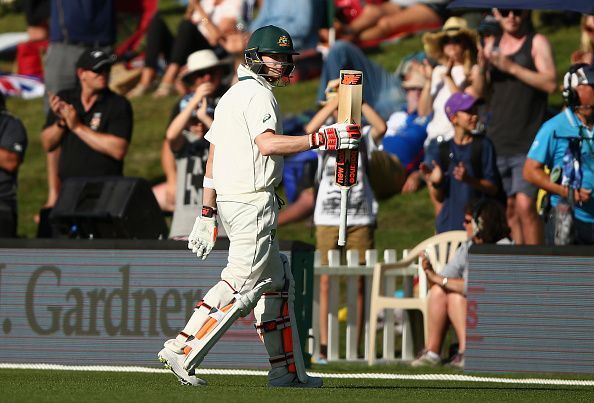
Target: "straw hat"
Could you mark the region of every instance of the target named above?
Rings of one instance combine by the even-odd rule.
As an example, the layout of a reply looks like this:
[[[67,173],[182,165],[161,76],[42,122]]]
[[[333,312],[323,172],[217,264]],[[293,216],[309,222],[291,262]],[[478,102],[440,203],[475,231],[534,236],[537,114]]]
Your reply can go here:
[[[182,76],[182,80],[186,80],[193,74],[200,71],[208,70],[212,68],[220,66],[224,67],[228,67],[228,60],[220,60],[217,56],[212,50],[208,49],[203,49],[195,52],[189,55],[187,59],[187,69]]]
[[[468,43],[476,46],[478,38],[476,31],[469,28],[466,20],[459,17],[450,17],[443,26],[441,31],[433,33],[427,33],[422,37],[425,51],[429,57],[439,62],[444,56],[443,54],[442,39],[447,36],[451,38],[458,37],[464,37]]]

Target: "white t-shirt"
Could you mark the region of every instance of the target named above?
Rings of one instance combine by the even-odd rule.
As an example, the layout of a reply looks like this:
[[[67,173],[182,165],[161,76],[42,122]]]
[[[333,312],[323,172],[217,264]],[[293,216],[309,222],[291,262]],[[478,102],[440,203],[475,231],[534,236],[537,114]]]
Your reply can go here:
[[[205,138],[216,147],[213,162],[213,178],[217,195],[244,194],[277,187],[281,181],[283,166],[283,156],[263,156],[255,142],[255,138],[267,130],[282,134],[282,126],[278,104],[272,92],[270,84],[241,64],[238,69],[239,81],[228,90],[220,100],[215,110],[214,120]]]
[[[324,152],[320,151],[318,155],[318,177],[320,181],[318,189],[314,214],[314,224],[328,226],[340,226],[340,218],[341,189],[335,185],[335,170],[336,152]],[[359,151],[357,179],[357,184],[351,188],[349,194],[347,214],[348,220],[348,226],[367,225],[375,225],[378,205],[366,175],[365,169],[367,162],[362,161],[365,155],[369,158],[369,152],[365,154]],[[368,141],[369,136],[365,135],[363,140],[373,144],[373,141]],[[369,132],[370,126],[363,129],[364,133]]]
[[[445,113],[445,105],[447,101],[452,94],[450,90],[443,80],[443,76],[447,70],[447,66],[439,65],[434,68],[432,75],[431,94],[433,98],[433,118],[429,123],[427,127],[427,137],[425,141],[426,146],[431,140],[435,139],[439,136],[443,136],[445,142],[454,136],[454,128],[450,121]],[[466,77],[464,73],[464,67],[460,65],[452,67],[452,77],[455,83],[459,86],[465,81]]]
[[[235,19],[237,23],[241,19],[244,0],[225,0],[218,5],[215,5],[215,0],[201,0],[200,4],[208,17],[213,24],[218,26],[223,19]],[[208,32],[206,28],[202,23],[198,27],[203,36],[208,37]],[[191,19],[196,22],[200,20],[200,14],[194,12]]]

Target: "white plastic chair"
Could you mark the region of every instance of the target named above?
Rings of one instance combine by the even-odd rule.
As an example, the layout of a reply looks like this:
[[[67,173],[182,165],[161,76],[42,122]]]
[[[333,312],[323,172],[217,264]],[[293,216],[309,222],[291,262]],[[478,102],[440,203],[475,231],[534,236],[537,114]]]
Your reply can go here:
[[[369,349],[368,362],[371,366],[376,360],[376,343],[378,316],[383,309],[419,310],[422,314],[423,318],[424,340],[426,345],[428,337],[428,288],[426,276],[420,264],[419,253],[426,251],[435,271],[439,273],[450,259],[454,256],[457,249],[468,237],[466,231],[449,231],[431,237],[423,241],[412,249],[401,261],[392,264],[376,263],[374,269],[370,301],[369,324]],[[403,299],[385,295],[381,291],[386,274],[393,280],[395,275],[407,276],[411,278],[417,275],[419,279],[418,296],[413,298],[411,291]],[[411,359],[412,344],[403,332],[403,341],[402,350],[404,359]],[[387,322],[384,326],[391,326]]]

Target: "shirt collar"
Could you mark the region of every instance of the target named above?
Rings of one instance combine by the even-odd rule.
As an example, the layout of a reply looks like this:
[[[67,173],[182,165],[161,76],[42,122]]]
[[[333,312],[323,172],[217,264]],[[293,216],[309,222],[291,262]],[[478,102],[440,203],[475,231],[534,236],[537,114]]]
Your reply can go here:
[[[256,81],[267,89],[271,91],[272,91],[272,85],[262,77],[256,74],[244,65],[240,64],[237,70],[238,77],[239,79],[244,78],[252,78],[256,80]]]
[[[583,123],[568,106],[564,110],[565,115],[570,125],[575,128],[583,128],[588,135],[588,137],[593,137],[593,130],[589,130]]]

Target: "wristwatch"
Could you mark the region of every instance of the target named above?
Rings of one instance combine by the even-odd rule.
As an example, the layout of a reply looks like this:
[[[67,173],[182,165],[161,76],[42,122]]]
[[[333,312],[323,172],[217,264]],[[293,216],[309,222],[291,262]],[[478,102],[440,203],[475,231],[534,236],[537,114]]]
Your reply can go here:
[[[448,278],[446,277],[445,276],[442,280],[442,287],[444,287],[445,288],[448,282]]]

